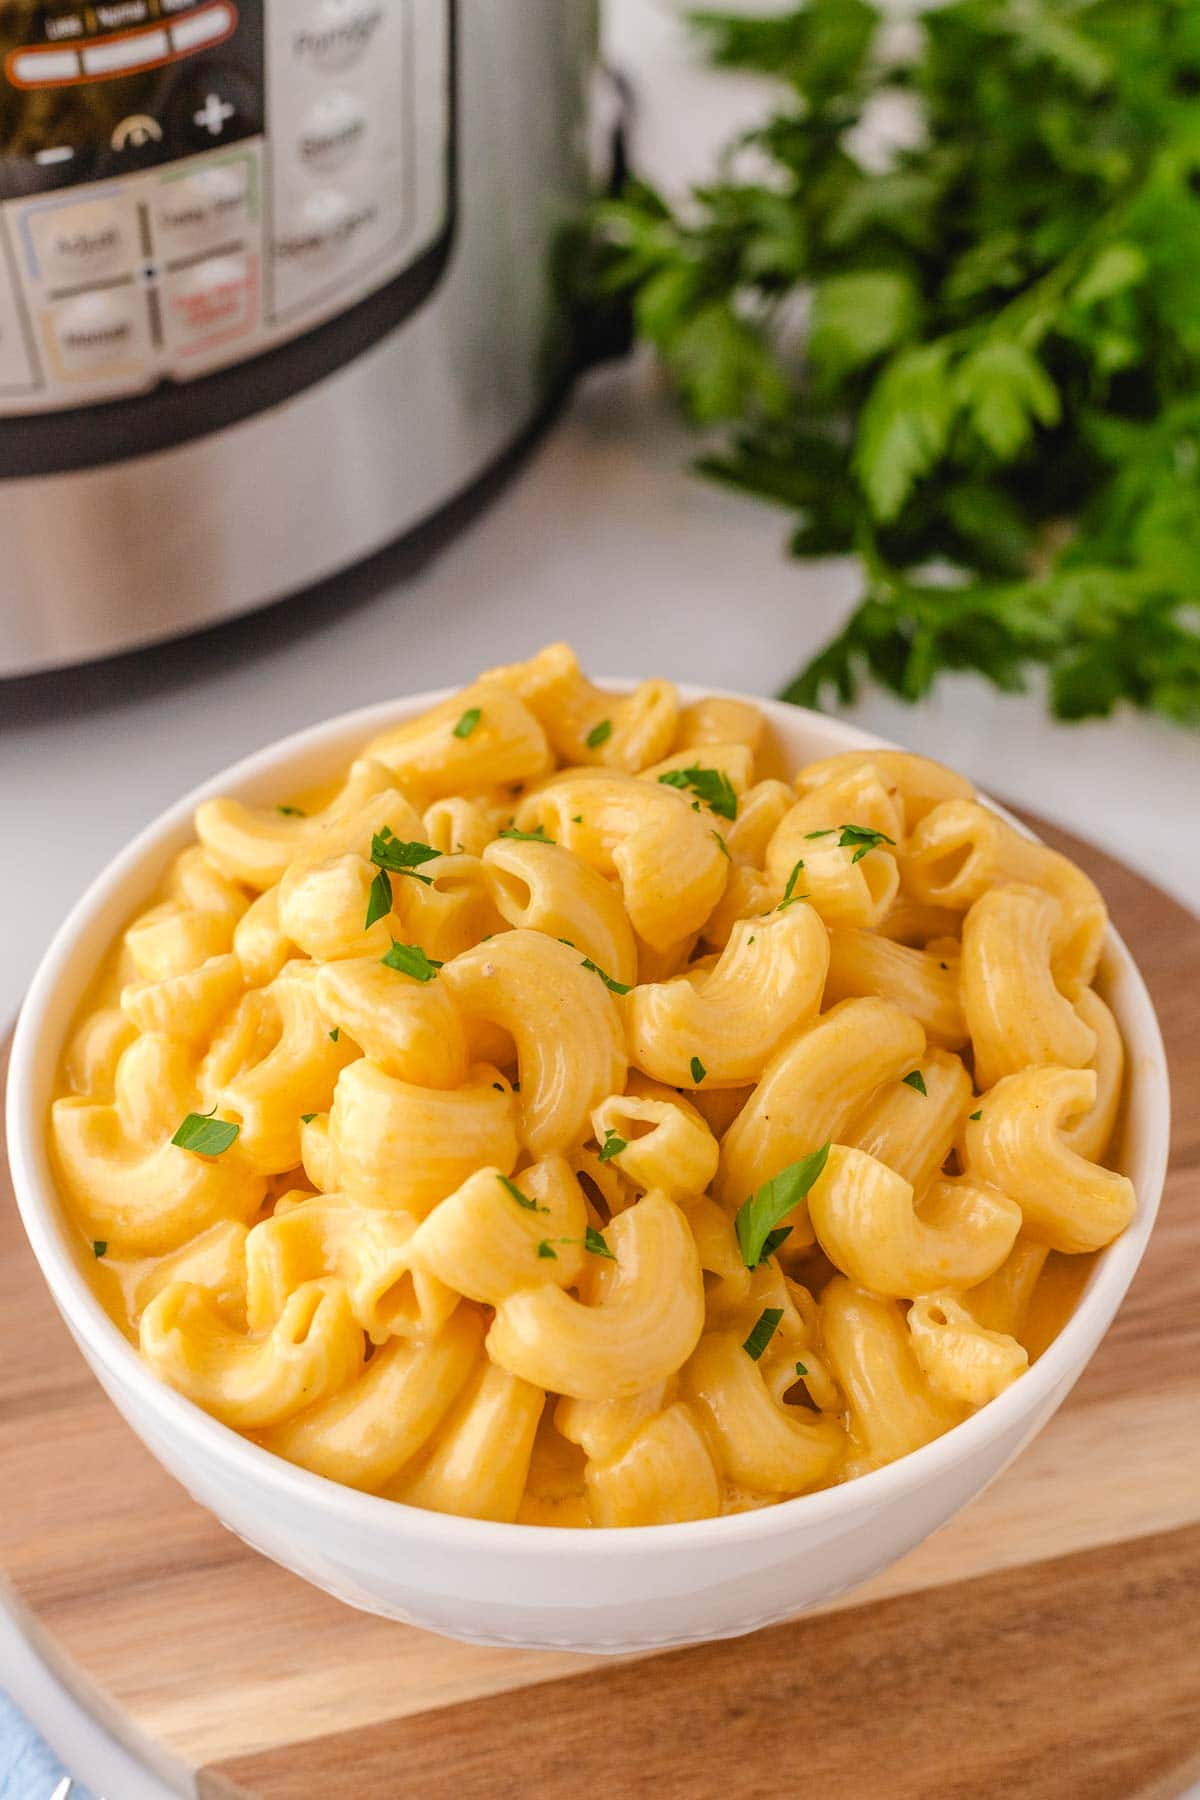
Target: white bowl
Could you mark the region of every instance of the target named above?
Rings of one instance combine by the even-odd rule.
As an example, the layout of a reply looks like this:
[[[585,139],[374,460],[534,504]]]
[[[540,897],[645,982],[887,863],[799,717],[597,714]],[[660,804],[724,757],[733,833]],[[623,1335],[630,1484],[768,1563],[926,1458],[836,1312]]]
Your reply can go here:
[[[1169,1143],[1169,1093],[1163,1045],[1149,997],[1129,951],[1110,930],[1100,980],[1128,1046],[1130,1087],[1119,1162],[1136,1184],[1139,1211],[1129,1229],[1100,1256],[1073,1316],[1039,1361],[1000,1397],[942,1437],[893,1464],[841,1486],[741,1515],[670,1526],[582,1531],[500,1524],[442,1515],[363,1495],[279,1460],[215,1421],[157,1379],[111,1322],[88,1286],[52,1176],[46,1148],[46,1119],[63,1042],[94,972],[96,955],[151,897],[170,858],[191,840],[195,804],[220,793],[266,803],[320,781],[347,763],[369,737],[446,697],[439,692],[367,708],[304,731],[230,768],[168,810],[117,857],[83,895],[41,962],[19,1021],[9,1079],[8,1130],[13,1178],[24,1225],[59,1310],[97,1378],[135,1432],[192,1497],[255,1549],[353,1606],[476,1642],[615,1653],[737,1635],[793,1615],[864,1580],[913,1548],[991,1482],[1062,1403],[1107,1329],[1141,1260],[1158,1206]],[[838,721],[750,696],[763,708],[794,765],[882,741]]]

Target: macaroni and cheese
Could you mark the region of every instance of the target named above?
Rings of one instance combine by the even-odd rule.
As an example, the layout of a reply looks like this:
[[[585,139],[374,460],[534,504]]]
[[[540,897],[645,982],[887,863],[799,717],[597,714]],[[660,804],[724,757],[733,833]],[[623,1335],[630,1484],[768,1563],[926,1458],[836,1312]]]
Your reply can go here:
[[[259,805],[206,801],[155,902],[127,927],[68,1046],[49,1126],[56,1171],[99,1293],[159,1376],[209,1413],[279,1456],[343,1484],[413,1505],[499,1521],[603,1527],[679,1522],[758,1507],[850,1479],[918,1448],[1003,1392],[1047,1341],[1047,1307],[1133,1217],[1132,1184],[1105,1161],[1122,1099],[1124,1046],[1094,983],[1107,915],[1093,883],[1063,857],[1014,832],[960,777],[916,755],[856,750],[785,775],[761,712],[729,698],[682,705],[669,682],[612,695],[588,682],[568,647],[557,644],[373,739],[330,791]]]

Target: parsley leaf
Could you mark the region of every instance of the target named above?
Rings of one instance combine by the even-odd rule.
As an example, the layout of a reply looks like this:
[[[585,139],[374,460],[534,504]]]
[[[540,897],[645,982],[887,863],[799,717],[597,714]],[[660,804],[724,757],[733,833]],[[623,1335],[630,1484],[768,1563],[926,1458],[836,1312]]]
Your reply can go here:
[[[660,783],[682,790],[690,789],[713,813],[734,822],[738,815],[738,797],[725,771],[694,765],[683,769],[667,771],[658,777]]]
[[[758,1361],[768,1346],[783,1317],[783,1308],[767,1308],[763,1310],[742,1347],[753,1360]]]
[[[105,1240],[94,1240],[92,1244],[94,1257],[98,1260],[102,1259],[107,1253],[109,1243]]]
[[[690,1060],[689,1068],[694,1085],[699,1086],[706,1079],[707,1071],[699,1056],[693,1055]]]
[[[180,1124],[170,1141],[174,1145],[199,1155],[217,1157],[232,1146],[240,1132],[240,1124],[215,1119],[215,1106],[209,1114],[189,1113]]]
[[[505,828],[498,833],[500,838],[542,843],[553,843],[554,841],[546,835],[543,827],[539,825],[536,829],[530,832],[525,832],[512,827]]]
[[[927,1096],[927,1087],[922,1072],[918,1068],[902,1078],[902,1084],[910,1087],[923,1096]]]
[[[894,846],[896,841],[883,832],[872,828],[845,823],[840,829],[838,846],[842,848],[854,846],[855,852],[851,860],[852,864],[858,863],[871,850],[882,844]]]
[[[796,1374],[800,1377],[807,1377],[809,1371],[805,1364],[800,1361],[796,1361],[795,1366]]]
[[[585,1248],[589,1253],[612,1260],[616,1260],[615,1256],[600,1231],[589,1225],[585,1231]]]
[[[720,831],[714,828],[711,834],[725,860],[731,862],[732,858],[724,836]]]
[[[515,1201],[525,1210],[536,1212],[548,1213],[550,1209],[540,1205],[521,1190],[519,1186],[506,1175],[500,1174],[498,1178],[501,1184]]]
[[[384,965],[421,982],[427,982],[434,979],[438,970],[443,966],[442,962],[430,958],[420,945],[399,943],[393,940],[391,948],[381,959]]]
[[[982,1116],[981,1108],[970,1115],[969,1118],[972,1122],[980,1120]]]
[[[379,869],[370,886],[364,929],[368,931],[376,921],[390,913],[393,903],[393,896],[389,874],[385,870]]]
[[[440,857],[441,853],[430,845],[420,842],[406,842],[397,839],[388,827],[384,827],[383,831],[373,834],[370,861],[382,872],[388,871],[408,876],[427,885],[432,885],[432,877],[417,874],[417,866]]]
[[[607,1129],[605,1135],[604,1143],[599,1152],[599,1161],[603,1163],[611,1160],[622,1153],[628,1146],[627,1140],[621,1138],[615,1130]]]
[[[597,723],[588,733],[585,740],[588,749],[598,749],[611,737],[613,728],[611,719],[604,719]]]
[[[795,864],[789,874],[782,897],[776,910],[782,911],[791,905],[809,897],[808,895],[795,892],[797,880],[804,867],[804,862],[801,858]]]
[[[541,1259],[548,1259],[557,1260],[557,1253],[553,1248],[549,1240],[540,1240],[537,1246],[537,1256]]]
[[[317,1116],[316,1113],[311,1112],[301,1115],[301,1121],[306,1124],[313,1121],[312,1120]]]
[[[598,975],[608,989],[612,992],[619,995],[627,995],[631,990],[631,985],[622,983],[610,975],[589,958],[583,957],[582,967]]]
[[[280,804],[276,806],[276,811],[282,815],[303,818],[307,816],[304,810],[291,805]]]
[[[978,671],[1005,693],[1037,674],[1051,710],[1066,720],[1105,715],[1127,704],[1200,728],[1200,261],[1193,96],[1198,62],[1192,10],[1176,1],[953,0],[921,10],[895,45],[881,0],[798,0],[766,19],[712,10],[692,19],[715,64],[772,78],[759,123],[740,135],[713,177],[674,204],[636,177],[593,208],[567,272],[573,297],[606,342],[631,332],[655,349],[707,445],[696,466],[709,478],[787,509],[796,557],[856,556],[860,573],[858,605],[784,691],[800,704],[850,703],[865,678],[916,701],[949,672]],[[860,122],[900,91],[913,101],[915,133],[867,159],[855,154]],[[810,309],[803,356],[792,341],[798,300]]]
[[[481,708],[476,707],[466,709],[453,728],[453,734],[456,738],[465,740],[472,734],[478,725],[482,716]]]
[[[331,1042],[337,1043],[340,1038],[340,1028],[335,1027],[329,1031],[328,1036]]]
[[[831,1146],[828,1142],[819,1149],[785,1167],[761,1186],[738,1210],[735,1220],[735,1228],[744,1264],[749,1269],[756,1268],[768,1252],[766,1244],[779,1223],[808,1193],[824,1169]]]

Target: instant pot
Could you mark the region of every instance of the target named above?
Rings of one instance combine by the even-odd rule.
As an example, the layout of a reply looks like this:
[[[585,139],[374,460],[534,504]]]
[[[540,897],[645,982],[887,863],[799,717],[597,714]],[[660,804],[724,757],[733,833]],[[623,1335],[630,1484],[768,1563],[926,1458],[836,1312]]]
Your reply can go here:
[[[523,432],[561,376],[566,335],[556,314],[550,267],[554,243],[587,181],[586,108],[596,40],[592,0],[0,0],[0,676],[94,657],[200,626],[298,590],[403,534],[469,485]]]

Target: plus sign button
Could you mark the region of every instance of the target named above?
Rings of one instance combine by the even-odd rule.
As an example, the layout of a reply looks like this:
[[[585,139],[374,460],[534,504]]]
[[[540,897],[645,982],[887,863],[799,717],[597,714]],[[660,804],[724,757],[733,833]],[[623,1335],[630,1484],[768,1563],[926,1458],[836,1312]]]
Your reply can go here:
[[[171,96],[170,119],[172,141],[188,152],[217,148],[261,130],[261,100],[257,88],[242,71],[231,65],[209,65],[190,72]]]

